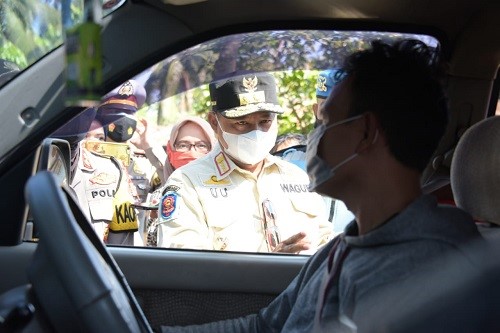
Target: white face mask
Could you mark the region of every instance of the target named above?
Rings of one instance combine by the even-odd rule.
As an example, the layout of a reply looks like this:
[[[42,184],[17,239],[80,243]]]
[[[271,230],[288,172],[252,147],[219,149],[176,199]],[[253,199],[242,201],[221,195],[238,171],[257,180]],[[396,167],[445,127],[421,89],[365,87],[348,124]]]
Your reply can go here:
[[[309,191],[316,191],[319,186],[333,177],[335,173],[339,168],[358,156],[358,153],[354,153],[343,160],[332,168],[327,162],[317,155],[317,151],[319,142],[327,130],[339,125],[347,123],[358,119],[362,117],[362,115],[351,117],[327,126],[323,124],[320,125],[309,134],[308,138],[306,154],[307,166],[307,172],[310,178]],[[321,194],[326,194],[319,191],[317,192]],[[375,143],[376,137],[374,141]]]
[[[223,138],[229,147],[225,149],[225,152],[238,161],[244,164],[254,165],[265,159],[269,152],[275,144],[277,136],[278,128],[276,122],[273,123],[267,132],[259,130],[254,130],[244,134],[234,134],[223,131],[217,116],[216,117],[218,124],[221,129]]]

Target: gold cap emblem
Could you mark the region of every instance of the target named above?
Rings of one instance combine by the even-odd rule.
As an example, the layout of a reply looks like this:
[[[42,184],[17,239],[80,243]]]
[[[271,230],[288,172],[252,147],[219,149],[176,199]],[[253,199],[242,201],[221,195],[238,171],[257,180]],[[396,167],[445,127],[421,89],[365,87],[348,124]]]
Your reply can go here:
[[[326,84],[327,78],[323,76],[319,76],[317,80],[317,84],[316,88],[320,91],[326,92],[328,90]]]
[[[242,83],[244,87],[247,92],[246,93],[242,93],[238,95],[240,100],[240,105],[245,105],[259,103],[265,103],[265,91],[256,91],[258,83],[258,79],[255,75],[253,78],[243,78]]]
[[[258,84],[258,80],[256,76],[252,77],[254,78],[247,78],[243,77],[242,83],[244,87],[247,92],[253,92],[255,91]]]
[[[118,94],[124,96],[130,96],[134,94],[134,88],[131,82],[129,81],[128,81],[122,85],[118,91]]]

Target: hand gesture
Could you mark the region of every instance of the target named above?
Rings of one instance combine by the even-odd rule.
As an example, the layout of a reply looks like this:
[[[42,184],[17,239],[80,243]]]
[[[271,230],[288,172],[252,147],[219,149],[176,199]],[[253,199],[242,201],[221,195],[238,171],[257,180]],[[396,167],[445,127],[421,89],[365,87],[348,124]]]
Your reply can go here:
[[[136,135],[133,136],[130,140],[131,143],[135,146],[140,149],[145,150],[151,147],[151,146],[148,139],[148,124],[146,119],[142,118],[137,121],[136,131]]]
[[[273,252],[288,253],[298,254],[301,251],[310,249],[311,245],[311,241],[307,238],[307,234],[304,232],[300,232],[279,243],[273,251]]]

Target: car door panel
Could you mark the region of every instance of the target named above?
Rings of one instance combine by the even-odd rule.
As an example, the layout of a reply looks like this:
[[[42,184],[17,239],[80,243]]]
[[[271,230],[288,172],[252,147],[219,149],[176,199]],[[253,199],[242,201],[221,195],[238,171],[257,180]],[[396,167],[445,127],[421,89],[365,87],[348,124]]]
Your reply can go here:
[[[108,247],[127,280],[151,325],[156,328],[162,325],[180,325],[195,324],[238,317],[253,313],[266,306],[283,290],[298,273],[308,258],[307,256],[267,255],[236,253],[222,253],[184,250],[113,247]],[[8,277],[0,279],[0,294],[13,288],[27,283],[26,272],[37,246],[37,242],[24,242],[19,245],[10,247],[1,247],[0,260],[5,267],[9,267]]]
[[[212,321],[238,317],[253,313],[266,306],[283,290],[298,273],[308,258],[307,256],[267,255],[236,253],[224,253],[163,249],[144,249],[111,247],[109,249],[124,273],[146,316],[154,328],[161,324],[176,325],[198,324]]]

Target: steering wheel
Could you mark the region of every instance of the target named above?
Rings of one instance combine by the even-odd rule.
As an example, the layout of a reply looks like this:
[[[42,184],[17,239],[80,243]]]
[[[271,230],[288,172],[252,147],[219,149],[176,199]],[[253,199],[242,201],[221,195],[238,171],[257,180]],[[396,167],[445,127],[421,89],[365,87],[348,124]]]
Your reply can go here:
[[[47,171],[40,171],[29,179],[25,188],[25,195],[40,236],[38,245],[28,271],[28,277],[37,302],[46,316],[53,330],[60,332],[76,331],[87,332],[153,332],[148,323],[120,269],[102,242],[98,238],[87,220],[77,206],[71,195],[66,195],[53,174]],[[81,222],[79,227],[77,219]]]

